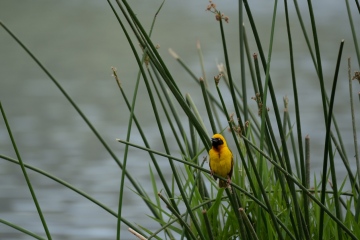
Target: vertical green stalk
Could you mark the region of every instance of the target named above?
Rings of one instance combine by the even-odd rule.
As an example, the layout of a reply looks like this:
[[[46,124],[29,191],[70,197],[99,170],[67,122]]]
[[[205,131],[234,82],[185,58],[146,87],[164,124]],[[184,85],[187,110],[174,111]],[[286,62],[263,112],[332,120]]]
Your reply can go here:
[[[354,110],[353,98],[352,89],[352,85],[351,66],[351,58],[348,58],[348,69],[349,89],[349,93],[350,101],[351,113],[352,121],[353,135],[355,152],[356,164],[357,169],[358,183],[360,187],[360,165],[358,151],[356,128],[356,124]],[[355,214],[355,218],[356,222],[358,222],[359,216],[359,211],[360,209],[357,208]],[[357,201],[359,201],[360,194],[359,196],[358,194]]]
[[[283,168],[286,169],[285,162],[284,164],[283,158],[278,146],[277,145],[276,138],[273,129],[271,125],[271,122],[268,114],[266,114],[266,127],[267,131],[265,131],[265,138],[267,142],[265,146],[271,154],[278,157],[278,160]],[[257,99],[259,95],[260,101],[258,98],[257,102],[259,100],[262,105],[261,100],[263,96],[262,93],[263,93],[263,89],[261,81],[260,73],[257,55],[255,53],[253,56],[254,58],[255,68],[258,84],[259,90],[259,94],[257,97]],[[288,200],[285,194],[286,190],[285,185],[282,181],[282,176],[278,175],[283,190],[284,198],[284,199],[288,205]],[[260,173],[260,168],[264,167],[261,165],[267,165],[265,164],[259,164],[259,171]],[[261,107],[259,107],[259,113],[261,113]],[[295,223],[292,224],[295,226]]]
[[[220,23],[220,30],[222,42],[223,50],[224,54],[225,62],[229,84],[231,94],[233,103],[233,106],[235,110],[237,119],[239,119],[239,126],[243,125],[241,124],[240,123],[240,113],[238,105],[236,100],[235,89],[232,77],[229,59],[227,47],[224,30],[223,23],[223,21],[220,16],[219,25]],[[217,13],[221,16],[221,12]]]
[[[239,38],[240,58],[240,68],[242,88],[242,93],[243,99],[242,97],[244,112],[243,111],[244,116],[244,121],[245,121],[249,120],[248,115],[247,91],[246,85],[245,68],[245,59],[244,54],[245,56],[244,47],[244,36],[243,17],[243,1],[241,0],[239,1],[238,2],[239,8],[238,13],[239,11]]]
[[[10,138],[20,166],[30,192],[35,205],[41,221],[46,234],[48,239],[51,240],[52,238],[47,226],[46,222],[44,217],[39,203],[38,202],[36,195],[29,178],[23,162],[19,152],[15,141],[13,136],[3,108],[0,100],[0,110],[4,120],[8,133]]]
[[[289,113],[287,116],[287,124],[289,128],[289,132],[291,140],[291,142],[293,153],[294,163],[295,161],[296,172],[297,176],[301,176],[299,162],[298,154],[297,149],[297,141],[295,141],[295,136],[294,138],[295,133],[294,129],[294,125],[292,126],[291,127],[291,122],[292,124]]]
[[[252,156],[250,147],[249,146],[247,141],[245,144],[246,150],[248,154],[248,158],[255,174],[256,179],[262,195],[266,205],[268,209],[268,212],[273,222],[274,227],[278,235],[278,239],[283,239],[282,233],[281,232],[275,215],[271,207],[271,205],[268,198],[267,193],[262,183],[261,177],[259,173],[256,168],[256,164]],[[247,175],[250,176],[250,172],[246,162],[243,154],[239,146],[240,146],[236,137],[233,129],[232,128],[232,132],[237,148],[238,148],[238,152],[243,165],[243,167]],[[258,200],[259,196],[257,190],[253,181],[252,178],[248,178],[250,186],[250,187],[253,191],[253,192]],[[226,108],[222,95],[218,87],[218,85],[216,82],[216,86],[220,100],[222,104],[222,106],[226,115],[228,114]],[[230,122],[229,121],[229,125],[230,129],[232,127],[232,123]]]
[[[200,63],[202,75],[202,77],[205,82],[205,86],[208,87],[208,83],[207,81],[205,69],[204,65],[203,56],[201,49],[200,41],[198,40],[196,44],[197,49],[198,51]]]
[[[358,0],[355,0],[356,5],[359,13],[360,15],[360,5]]]
[[[294,97],[295,109],[296,123],[298,140],[298,144],[300,159],[301,180],[303,185],[306,186],[306,173],[305,168],[304,155],[302,141],[302,134],[301,125],[300,112],[298,94],[296,80],[295,68],[293,52],[292,40],[290,24],[289,15],[288,11],[287,0],[284,0],[285,11],[287,31],[289,47],[290,59],[291,72],[293,89]],[[303,207],[305,216],[305,220],[306,228],[309,228],[310,220],[309,211],[306,199],[309,199],[303,191],[303,199],[304,205]]]
[[[228,75],[231,94],[232,96],[233,103],[238,121],[238,125],[241,127],[243,126],[239,111],[237,104],[234,87],[233,86],[233,81],[231,75],[230,67],[227,50],[224,31],[222,22],[220,19],[220,28],[223,46],[223,49],[225,57],[225,61]],[[263,197],[267,206],[269,209],[270,217],[272,218],[276,231],[278,234],[279,239],[283,239],[281,232],[278,225],[276,221],[276,218],[271,208],[271,206],[265,190],[261,182],[262,180],[261,174],[260,174],[256,171],[255,170],[257,180]],[[252,156],[251,151],[248,145],[245,142],[245,146],[247,150],[248,156],[254,170],[256,169],[256,165]],[[239,154],[244,166],[246,165],[243,154],[242,153],[240,149],[238,149]],[[239,144],[237,143],[237,139],[233,130],[232,129],[233,136],[237,146],[239,147]],[[252,188],[255,194],[256,191],[253,184]],[[230,126],[231,128],[231,123]]]
[[[165,116],[170,127],[173,133],[175,139],[180,150],[181,154],[186,155],[183,145],[185,141],[185,145],[186,144],[188,143],[186,137],[183,137],[183,142],[181,142],[181,140],[176,132],[175,127],[170,117],[169,113],[166,108],[164,101],[161,96],[161,94],[156,84],[152,74],[151,73],[151,72],[148,68],[148,74],[152,82],[152,84],[154,88],[160,102],[161,106],[164,111]],[[168,96],[166,92],[163,92],[164,95],[167,100],[167,98]],[[189,151],[188,152],[191,156],[192,154],[192,153],[191,149],[188,148]],[[169,98],[169,100],[169,105],[171,102]]]
[[[128,148],[130,147],[127,145],[125,146],[123,164],[123,169],[120,180],[120,186],[118,204],[118,208],[117,231],[117,240],[120,240],[121,231],[120,231],[122,211],[123,201],[123,191],[125,179],[125,174],[127,162]],[[132,103],[130,109],[130,116],[129,116],[127,132],[126,141],[129,141],[132,127],[132,123],[134,115],[135,104],[137,95],[137,92],[140,80],[140,73],[144,75],[145,75],[144,70],[141,68],[138,74],[138,75],[134,91],[134,97],[133,95]],[[133,53],[140,66],[146,56],[146,53],[144,53],[142,61],[140,61],[129,35],[127,32],[125,27],[117,14],[110,1],[111,0],[108,0],[108,3],[113,11],[125,35],[133,51]]]
[[[239,155],[242,162],[242,167],[244,168],[245,172],[248,176],[250,175],[250,171],[247,164],[245,160],[244,154],[242,152],[240,148],[240,145],[237,140],[237,136],[233,136],[235,140],[236,146],[237,146]],[[222,105],[222,109],[224,110],[224,114],[227,116],[228,116],[228,112],[224,101],[220,90],[217,82],[216,84],[216,88],[218,95],[219,98]],[[255,197],[257,194],[254,182],[253,181],[251,178],[248,178],[250,187],[254,193]],[[232,126],[230,122],[229,123],[229,127],[231,128]],[[232,131],[233,135],[234,135],[234,131]]]
[[[348,176],[351,186],[353,186],[356,193],[357,195],[359,192],[359,186],[357,183],[357,178],[355,178],[352,171],[353,171],[352,166],[350,165],[348,160],[344,154],[344,153],[336,138],[332,132],[331,133],[331,139],[342,161],[347,172]]]
[[[252,61],[250,52],[250,48],[248,42],[246,31],[246,29],[244,25],[242,26],[243,28],[244,42],[247,59],[249,66],[251,77],[253,85],[254,92],[255,94],[259,92],[257,85],[254,68],[252,64]]]
[[[246,239],[247,234],[244,226],[244,223],[239,211],[238,210],[241,206],[238,205],[238,201],[236,201],[237,195],[235,191],[234,193],[232,188],[226,188],[225,190],[226,192],[231,205],[237,219],[241,239]]]
[[[126,0],[121,0],[132,19],[127,19],[129,24],[140,43],[144,48],[148,48],[149,52],[148,53],[150,59],[159,73],[162,77],[178,102],[179,104],[190,119],[195,119],[195,117],[187,105],[184,98],[175,82],[165,64],[151,40],[137,18],[136,14],[133,11],[129,5]],[[210,148],[210,142],[206,133],[197,121],[194,121],[193,124],[197,130],[202,141],[207,150]],[[125,9],[121,5],[119,0],[117,2],[125,16]],[[133,27],[132,23],[136,24],[136,28]],[[142,33],[140,38],[139,33]]]
[[[181,216],[176,209],[173,208],[173,207],[165,198],[160,192],[158,195],[161,199],[166,205],[167,207],[173,214],[178,220],[179,224],[182,225],[185,230],[186,233],[190,234],[192,240],[193,239],[197,239],[190,227],[182,218]]]
[[[213,235],[212,230],[209,219],[207,213],[208,212],[204,209],[202,212],[202,213],[204,217],[205,227],[207,231],[209,239],[210,240],[214,240],[214,236]]]
[[[183,188],[182,187],[181,182],[172,159],[168,158],[171,169],[173,173],[174,178],[179,190],[185,205],[190,215],[192,221],[198,233],[200,239],[205,239],[205,238],[201,230],[198,222],[194,214],[191,210],[190,204],[188,200],[185,192]],[[166,140],[164,130],[162,126],[158,110],[157,109],[157,105],[155,102],[151,89],[149,82],[146,76],[144,75],[143,74],[145,84],[149,97],[154,114],[158,128],[166,153],[170,155],[170,150]],[[170,199],[174,202],[174,198],[170,195],[169,194]],[[176,205],[175,203],[172,207],[177,210]],[[141,65],[138,66],[142,69]]]
[[[310,157],[310,137],[307,135],[306,134],[305,141],[305,185],[304,185],[306,189],[309,189],[310,187],[310,162],[311,164]],[[305,223],[309,232],[311,232],[311,229],[310,220],[309,216],[305,214]],[[309,196],[306,195],[304,198],[304,208],[309,208]]]
[[[139,66],[140,70],[137,79],[134,91],[134,95],[132,101],[127,131],[126,141],[129,141],[131,133],[132,126],[132,122],[134,117],[134,112],[137,95],[137,92],[140,80],[141,74],[145,79],[146,74],[142,66],[147,53],[146,49],[145,49],[142,60],[138,56],[133,43],[124,25],[120,19],[113,6],[109,0],[108,0],[108,4],[109,4],[119,23],[128,41],[133,52],[133,54]],[[122,209],[123,203],[122,205],[123,199],[123,191],[125,179],[126,167],[127,163],[128,145],[126,145],[124,150],[123,169],[121,176],[120,185],[119,197],[118,208],[117,234],[117,239],[120,240],[120,230]],[[164,2],[160,6],[154,18],[151,26],[149,35],[151,35],[157,15],[161,8]]]
[[[205,88],[208,89],[209,86],[208,81],[206,75],[205,68],[204,64],[202,51],[201,48],[200,41],[198,40],[196,45],[197,47],[200,60],[200,64],[202,73],[202,79],[203,79],[205,84]],[[216,110],[214,101],[211,101],[210,104],[211,109],[213,110],[213,114],[215,118],[219,128],[221,128],[221,122],[217,113],[217,108]]]
[[[214,117],[211,110],[208,98],[207,93],[205,89],[205,83],[203,79],[202,78],[199,80],[200,82],[203,98],[204,98],[205,105],[207,112],[210,123],[212,130],[213,134],[217,133],[216,126],[215,127]]]
[[[305,28],[304,22],[303,22],[299,7],[297,1],[298,0],[293,0],[294,2],[295,9],[297,14],[298,18],[303,34],[304,37],[312,60],[317,73],[318,75],[318,68],[314,54],[312,49],[308,35]]]
[[[342,39],[340,46],[334,77],[331,95],[328,114],[326,121],[326,128],[325,145],[323,163],[323,173],[321,195],[321,203],[325,203],[326,189],[327,181],[326,176],[327,168],[328,156],[330,156],[330,164],[331,170],[332,180],[334,187],[334,199],[336,211],[337,219],[341,219],[340,213],[339,198],[337,188],[337,181],[335,173],[335,168],[333,159],[332,155],[333,153],[330,139],[331,125],[334,101],[339,69],[344,42]],[[319,239],[323,239],[324,217],[324,209],[320,209],[319,232]],[[339,240],[341,237],[340,226],[337,227],[338,234]]]
[[[267,111],[267,105],[266,107],[267,100],[267,96],[269,80],[270,72],[271,54],[272,56],[273,39],[274,35],[275,23],[277,8],[277,0],[275,0],[274,5],[274,7],[272,19],[271,33],[269,47],[266,70],[265,82],[261,101],[262,101],[261,118],[261,131],[260,129],[261,134],[260,145],[260,149],[262,150],[264,149],[265,141],[265,129],[266,123],[265,118]],[[264,156],[260,155],[259,163],[263,162],[263,157]],[[281,127],[280,125],[279,128]]]
[[[259,240],[258,239],[257,235],[252,225],[245,212],[243,208],[239,208],[239,211],[242,218],[245,224],[247,229],[248,229],[250,233],[250,237],[249,239]]]
[[[328,116],[327,111],[326,98],[326,94],[324,84],[324,83],[321,60],[320,48],[318,39],[316,26],[315,19],[312,6],[311,0],[307,0],[308,4],[309,11],[312,29],[314,41],[316,56],[317,67],[317,71],[319,78],[321,93],[323,109],[324,119],[326,122]]]
[[[261,132],[260,139],[260,149],[263,150],[265,145],[266,121],[265,121],[267,113],[267,106],[266,108],[268,85],[269,79],[269,75],[271,59],[274,31],[275,27],[275,23],[277,8],[277,0],[276,0],[274,4],[274,8],[272,18],[271,37],[270,35],[269,51],[268,55],[266,71],[265,84],[264,88],[262,92],[262,96],[261,101],[263,105],[261,107],[261,127],[260,134]],[[264,162],[263,157],[264,156],[260,155],[258,163],[260,164],[259,172],[260,178],[258,181],[262,181],[266,180],[264,179],[265,175],[263,173],[263,169],[262,167]],[[278,236],[281,240],[283,237],[279,229],[277,229],[278,235]],[[267,196],[264,195],[264,199],[267,203],[268,199]],[[277,224],[275,227],[278,228]],[[270,207],[270,202],[269,204],[269,209]]]
[[[309,135],[306,135],[305,140],[305,173],[306,179],[305,183],[307,183],[304,185],[308,190],[310,186],[310,167],[311,163],[310,158],[310,139]]]
[[[170,94],[168,90],[168,89],[165,88],[164,84],[161,79],[153,64],[151,62],[151,66],[156,77],[158,84],[159,84],[162,91],[170,109],[180,133],[181,137],[182,137],[184,142],[189,142],[189,141],[186,136],[186,133],[183,126],[178,113],[175,108],[172,99],[170,98]],[[189,149],[190,151],[191,153],[191,149]]]
[[[358,62],[358,66],[360,67],[360,53],[359,49],[358,42],[354,25],[352,18],[351,12],[348,0],[345,0],[346,6],[347,11],[351,28],[352,36],[353,36],[353,40],[355,48],[357,58]],[[357,29],[359,29],[358,27]],[[358,5],[358,2],[357,3]]]

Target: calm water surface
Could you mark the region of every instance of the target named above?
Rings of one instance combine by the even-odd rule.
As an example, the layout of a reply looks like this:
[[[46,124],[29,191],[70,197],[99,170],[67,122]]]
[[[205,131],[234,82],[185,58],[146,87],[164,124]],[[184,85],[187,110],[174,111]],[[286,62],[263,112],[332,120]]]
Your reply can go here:
[[[138,69],[123,33],[106,1],[21,1],[2,0],[0,4],[0,18],[26,45],[43,63],[83,111],[122,162],[124,146],[116,142],[116,138],[126,139],[128,112],[111,73],[111,66],[116,66],[124,88],[131,99]],[[116,212],[121,171],[93,134],[57,88],[30,58],[10,37],[5,31],[0,30],[0,99],[5,110],[22,158],[26,163],[42,169],[84,191]],[[208,79],[217,74],[216,62],[223,62],[218,26],[210,13],[204,11],[208,1],[167,1],[158,17],[153,34],[154,42],[161,45],[159,51],[182,90],[190,94],[205,118],[200,89],[168,53],[168,48],[173,48],[199,77],[201,73],[195,44],[197,40],[201,41]],[[77,194],[41,175],[28,171],[54,239],[114,239],[116,235],[116,218]],[[357,66],[345,5],[342,1],[331,0],[324,2],[314,2],[320,40],[326,88],[330,92],[338,49],[341,39],[346,40],[339,78],[335,109],[349,156],[353,156],[347,80],[347,57],[353,57],[353,67]],[[292,5],[290,4],[298,83],[302,111],[303,135],[309,134],[312,141],[312,169],[315,174],[319,174],[322,158],[324,130],[319,84]],[[0,218],[42,235],[43,230],[19,166],[0,159]],[[293,113],[293,106],[287,39],[285,29],[283,3],[279,3],[278,19],[275,34],[271,75],[278,95],[278,103],[286,94],[290,99],[290,112]],[[218,3],[220,9],[231,18],[226,28],[234,79],[239,80],[238,33],[236,19],[237,0]],[[131,222],[141,224],[148,228],[156,229],[157,225],[145,216],[150,213],[137,195],[133,193],[131,184],[126,181],[123,216]],[[144,85],[140,84],[136,113],[153,148],[163,151],[153,116],[148,110],[149,104]],[[153,196],[149,181],[149,156],[132,148],[128,162],[128,171]],[[261,0],[251,4],[266,54],[268,50],[271,19],[272,1]],[[148,28],[161,1],[137,1],[131,1],[139,18]],[[5,128],[4,121],[0,119],[0,154],[16,158]],[[0,239],[28,239],[28,237],[4,225],[0,225]],[[305,24],[311,37],[306,4],[300,4]],[[122,226],[122,239],[134,239],[127,231],[127,226]],[[132,142],[143,145],[136,129],[131,138]],[[344,177],[345,171],[340,163],[337,168],[340,182]],[[171,172],[165,159],[160,163],[170,178]],[[258,52],[248,29],[251,51]],[[354,22],[360,23],[359,15],[353,8]],[[356,83],[354,93],[360,90]],[[178,154],[177,149],[172,149],[174,155]],[[168,133],[169,142],[173,137]],[[250,24],[245,18],[245,26]]]

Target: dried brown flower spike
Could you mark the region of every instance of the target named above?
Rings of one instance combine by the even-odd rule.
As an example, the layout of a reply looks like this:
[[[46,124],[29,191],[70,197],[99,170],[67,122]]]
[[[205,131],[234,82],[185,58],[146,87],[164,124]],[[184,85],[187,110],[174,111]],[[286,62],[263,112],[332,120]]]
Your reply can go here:
[[[209,1],[209,3],[206,8],[206,11],[209,11],[215,14],[215,18],[217,21],[221,21],[223,19],[227,24],[229,21],[229,17],[224,15],[225,14],[220,13],[220,11],[216,9],[216,4],[215,4],[210,0]]]

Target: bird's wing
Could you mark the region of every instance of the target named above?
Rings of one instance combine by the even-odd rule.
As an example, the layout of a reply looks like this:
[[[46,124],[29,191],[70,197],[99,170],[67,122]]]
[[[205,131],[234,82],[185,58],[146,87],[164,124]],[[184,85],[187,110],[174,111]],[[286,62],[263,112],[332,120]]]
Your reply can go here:
[[[211,167],[211,162],[212,154],[210,153],[211,149],[209,152],[209,166],[211,173],[211,177],[212,175],[214,179],[217,180],[217,178],[214,174],[213,176],[213,171]]]

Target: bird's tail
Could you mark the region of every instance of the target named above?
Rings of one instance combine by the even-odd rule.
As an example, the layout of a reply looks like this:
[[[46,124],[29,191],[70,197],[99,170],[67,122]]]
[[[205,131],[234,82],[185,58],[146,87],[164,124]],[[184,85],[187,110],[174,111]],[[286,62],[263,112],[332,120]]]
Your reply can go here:
[[[219,179],[219,187],[222,188],[226,188],[228,186],[228,182],[221,179]]]

